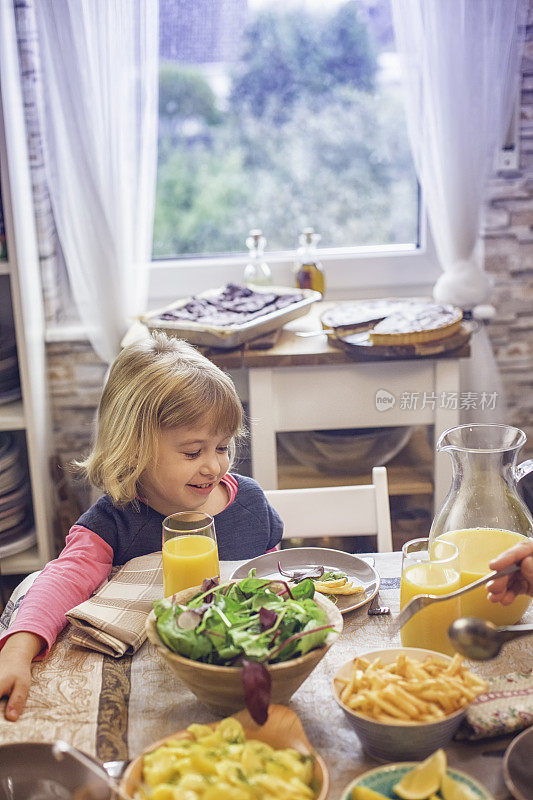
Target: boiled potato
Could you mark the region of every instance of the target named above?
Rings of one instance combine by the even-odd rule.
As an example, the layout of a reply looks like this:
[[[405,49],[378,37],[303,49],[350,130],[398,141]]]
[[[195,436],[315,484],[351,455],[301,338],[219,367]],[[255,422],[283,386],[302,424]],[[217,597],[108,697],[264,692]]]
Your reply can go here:
[[[256,740],[246,740],[241,724],[234,718],[228,718],[221,721],[214,730],[205,725],[193,724],[188,729],[191,739],[171,740],[143,758],[143,781],[147,788],[146,794],[141,789],[137,794],[138,800],[228,800],[312,800],[316,794],[311,786],[313,769],[312,757],[304,755],[293,749],[275,750],[267,744]]]

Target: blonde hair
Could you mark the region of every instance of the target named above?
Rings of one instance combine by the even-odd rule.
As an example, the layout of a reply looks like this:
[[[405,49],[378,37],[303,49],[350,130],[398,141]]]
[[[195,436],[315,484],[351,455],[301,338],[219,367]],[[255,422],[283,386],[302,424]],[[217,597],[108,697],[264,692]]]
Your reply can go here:
[[[235,438],[244,434],[242,406],[232,381],[226,374],[185,341],[155,331],[152,336],[124,348],[113,364],[99,404],[96,442],[90,455],[83,461],[76,464],[94,485],[106,492],[118,507],[135,499],[139,480],[146,467],[157,459],[157,433],[163,429],[208,423],[213,435],[231,436],[230,462],[235,452]]]

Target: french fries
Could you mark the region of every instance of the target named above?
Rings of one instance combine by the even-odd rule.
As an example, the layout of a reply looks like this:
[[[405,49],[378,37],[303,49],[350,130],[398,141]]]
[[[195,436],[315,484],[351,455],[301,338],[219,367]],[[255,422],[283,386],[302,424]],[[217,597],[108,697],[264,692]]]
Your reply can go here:
[[[315,590],[323,594],[346,595],[364,593],[364,588],[362,585],[349,582],[346,577],[334,580],[326,581],[314,580]]]
[[[372,663],[362,658],[354,658],[352,673],[349,678],[336,678],[335,683],[341,701],[352,710],[381,722],[432,722],[443,718],[467,705],[479,694],[487,689],[488,684],[465,667],[462,656],[456,653],[449,663],[436,656],[429,656],[423,661],[414,660],[402,652],[392,664],[382,664],[378,657]]]

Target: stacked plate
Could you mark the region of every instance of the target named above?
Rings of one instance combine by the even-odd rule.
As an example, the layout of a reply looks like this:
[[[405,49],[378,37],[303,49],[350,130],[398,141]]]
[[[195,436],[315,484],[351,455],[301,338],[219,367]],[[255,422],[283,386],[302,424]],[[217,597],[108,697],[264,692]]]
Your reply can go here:
[[[27,469],[20,444],[11,433],[0,433],[0,558],[23,550],[32,545],[35,539],[35,533],[27,530],[31,527],[31,495]]]
[[[21,398],[21,393],[15,337],[13,330],[4,327],[0,327],[0,404],[8,403]]]

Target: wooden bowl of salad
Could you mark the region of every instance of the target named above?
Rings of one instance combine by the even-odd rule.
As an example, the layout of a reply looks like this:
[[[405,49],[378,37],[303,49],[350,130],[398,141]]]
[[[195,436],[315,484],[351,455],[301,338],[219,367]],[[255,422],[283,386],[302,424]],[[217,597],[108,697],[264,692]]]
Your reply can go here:
[[[315,591],[313,582],[309,579],[289,588],[285,582],[255,578],[246,578],[238,581],[231,581],[207,591],[202,591],[203,587],[194,587],[178,593],[171,598],[155,602],[146,624],[147,637],[170,667],[201,702],[216,714],[225,715],[246,707],[255,721],[261,724],[266,721],[269,703],[285,705],[337,639],[343,628],[343,618],[335,604]]]
[[[303,798],[313,796],[314,800],[325,800],[328,794],[329,778],[326,763],[309,742],[299,718],[291,708],[271,704],[266,724],[258,727],[245,709],[223,720],[205,725],[194,724],[149,746],[129,764],[120,782],[121,789],[129,797],[144,800],[168,789],[177,793],[192,789],[202,798],[206,790],[210,796],[228,797],[233,789],[242,797],[260,799],[275,797],[280,799],[294,797],[298,791]],[[191,770],[191,761],[196,767]]]

